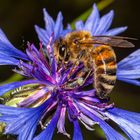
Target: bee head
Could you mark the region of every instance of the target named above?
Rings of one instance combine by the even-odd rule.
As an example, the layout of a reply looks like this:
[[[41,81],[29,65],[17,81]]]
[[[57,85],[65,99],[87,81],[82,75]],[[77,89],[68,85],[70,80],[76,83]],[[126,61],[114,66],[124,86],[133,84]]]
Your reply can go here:
[[[67,43],[68,41],[68,44],[75,47],[76,48],[77,47],[81,47],[82,43],[81,45],[81,42],[86,41],[90,39],[91,39],[91,35],[90,32],[82,30],[78,31],[74,31],[66,35],[66,38],[65,36]]]
[[[70,56],[70,52],[68,50],[67,43],[64,38],[60,38],[56,41],[58,42],[55,42],[54,51],[55,56],[58,61],[60,62],[64,61],[63,62],[67,63],[67,61],[68,61]]]

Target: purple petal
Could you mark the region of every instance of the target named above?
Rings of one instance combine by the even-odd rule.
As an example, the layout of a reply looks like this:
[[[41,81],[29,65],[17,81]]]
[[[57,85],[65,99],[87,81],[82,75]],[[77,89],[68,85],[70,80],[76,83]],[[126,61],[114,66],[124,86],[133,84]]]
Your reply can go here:
[[[61,134],[68,136],[66,137],[70,138],[70,135],[66,132],[65,127],[65,119],[66,115],[65,117],[66,113],[66,108],[64,105],[61,110],[60,116],[58,121],[57,126],[58,132],[56,133],[63,133]]]
[[[48,90],[47,88],[42,88],[44,89],[41,89],[37,92],[29,97],[25,99],[17,105],[20,107],[27,107],[42,97],[46,94],[47,94]]]
[[[105,134],[108,140],[124,140],[126,139],[122,136],[116,131],[105,122],[105,121],[98,117],[92,112],[91,112],[79,104],[78,103],[78,108],[86,115],[92,119],[96,122],[98,122],[100,127],[101,127]]]
[[[95,89],[91,90],[85,91],[75,92],[74,91],[75,96],[79,97],[80,95],[80,97],[85,96],[95,96]]]

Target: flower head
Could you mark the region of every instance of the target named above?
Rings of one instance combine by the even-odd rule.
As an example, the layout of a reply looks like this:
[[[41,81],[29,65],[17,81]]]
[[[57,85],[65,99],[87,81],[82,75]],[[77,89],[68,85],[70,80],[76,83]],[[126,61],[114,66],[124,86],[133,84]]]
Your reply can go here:
[[[82,140],[83,138],[79,123],[80,122],[89,130],[94,131],[93,126],[98,125],[100,126],[109,140],[115,139],[120,140],[126,139],[122,135],[110,126],[107,122],[110,120],[116,123],[130,139],[140,139],[140,114],[126,111],[114,107],[114,103],[110,104],[107,99],[101,99],[97,96],[94,87],[86,91],[85,88],[93,83],[93,76],[89,75],[82,85],[78,84],[81,80],[78,75],[79,71],[83,70],[84,66],[81,62],[73,71],[69,78],[69,75],[74,65],[70,63],[60,66],[55,59],[53,47],[54,42],[59,38],[64,36],[72,31],[70,26],[63,30],[62,18],[63,19],[62,15],[60,12],[55,22],[44,9],[45,29],[35,26],[40,42],[40,49],[38,50],[35,45],[28,42],[26,52],[24,53],[14,47],[8,40],[2,30],[0,32],[0,65],[14,65],[15,67],[14,71],[25,76],[27,80],[7,84],[0,86],[0,95],[2,96],[7,92],[11,91],[11,96],[9,101],[5,102],[5,105],[0,104],[0,121],[6,123],[5,134],[9,134],[18,135],[19,140],[43,140],[41,139],[51,140],[55,129],[57,127],[58,132],[70,137],[65,127],[65,122],[66,114],[68,114],[68,118],[71,123],[73,123],[74,129],[73,136],[73,140]],[[76,30],[87,30],[93,35],[116,35],[126,30],[126,27],[121,27],[113,29],[109,29],[112,22],[114,13],[112,11],[100,18],[96,5],[94,5],[94,10],[84,24],[81,20],[75,23]],[[117,79],[138,85],[140,85],[138,79],[140,76],[139,66],[134,65],[139,65],[139,61],[138,50],[120,62],[118,66]],[[37,131],[38,127],[42,130],[38,135]],[[13,90],[19,87],[22,87],[17,91]],[[15,102],[10,106],[6,106],[11,104],[11,100]],[[129,66],[127,65],[131,65],[131,71]]]

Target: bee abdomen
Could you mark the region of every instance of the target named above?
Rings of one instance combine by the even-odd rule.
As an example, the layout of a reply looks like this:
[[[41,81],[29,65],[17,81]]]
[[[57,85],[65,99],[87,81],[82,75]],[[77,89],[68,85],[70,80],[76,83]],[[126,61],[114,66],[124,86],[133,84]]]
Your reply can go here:
[[[105,98],[112,90],[116,81],[116,67],[117,69],[116,60],[116,56],[114,52],[111,47],[107,46],[99,46],[94,49],[94,59],[93,57],[94,61],[94,86],[96,90],[96,94],[101,98]]]
[[[114,85],[116,81],[116,75],[109,75],[103,74],[99,76],[97,80],[100,82],[110,85]]]

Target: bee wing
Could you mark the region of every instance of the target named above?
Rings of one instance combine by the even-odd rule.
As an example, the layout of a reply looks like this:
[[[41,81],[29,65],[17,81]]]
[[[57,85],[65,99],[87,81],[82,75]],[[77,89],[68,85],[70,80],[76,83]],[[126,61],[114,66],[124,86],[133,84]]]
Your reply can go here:
[[[106,45],[114,47],[130,48],[134,47],[135,45],[127,40],[137,40],[134,38],[125,37],[115,36],[94,36],[93,35],[92,40],[89,41],[89,44],[99,44]]]

